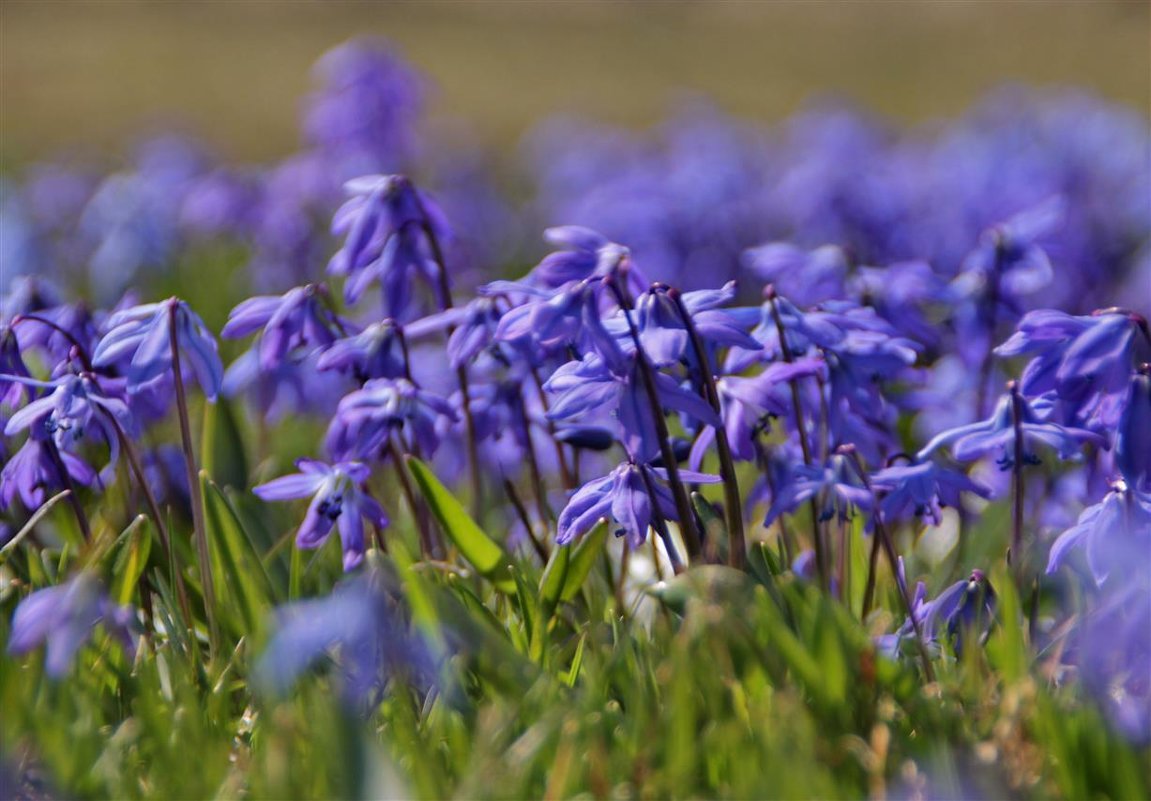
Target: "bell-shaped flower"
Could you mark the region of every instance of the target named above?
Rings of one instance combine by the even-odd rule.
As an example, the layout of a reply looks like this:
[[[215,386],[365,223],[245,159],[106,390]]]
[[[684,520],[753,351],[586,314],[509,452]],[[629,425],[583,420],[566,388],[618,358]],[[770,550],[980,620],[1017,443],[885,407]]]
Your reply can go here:
[[[796,464],[788,481],[781,487],[777,487],[775,500],[768,512],[764,525],[768,526],[782,514],[792,512],[805,502],[813,498],[817,500],[819,508],[819,519],[824,521],[836,518],[842,521],[850,519],[855,508],[864,511],[872,509],[874,499],[872,493],[863,485],[846,455],[835,453],[822,465]]]
[[[1137,490],[1151,494],[1151,365],[1143,365],[1140,371],[1131,376],[1130,387],[1118,425],[1116,433],[1115,462],[1129,486]]]
[[[960,508],[962,493],[969,492],[984,498],[990,497],[991,491],[986,487],[972,480],[964,473],[947,467],[931,460],[894,465],[879,471],[872,476],[873,488],[884,494],[878,507],[884,519],[890,521],[906,520],[913,516],[920,517],[935,525],[940,525],[942,507]]]
[[[1075,525],[1060,535],[1053,544],[1049,556],[1047,572],[1054,573],[1071,559],[1074,553],[1082,554],[1096,584],[1103,585],[1112,574],[1117,574],[1119,582],[1125,580],[1131,568],[1142,563],[1146,566],[1148,555],[1151,551],[1151,496],[1131,488],[1119,480],[1101,502],[1085,509]]]
[[[22,351],[14,329],[5,323],[0,323],[0,406],[17,407],[29,393],[28,386],[18,379],[31,377],[23,360]]]
[[[276,610],[276,631],[255,666],[254,681],[258,688],[276,695],[284,695],[302,675],[320,661],[331,657],[341,682],[341,694],[346,703],[367,710],[381,698],[387,680],[401,670],[407,678],[429,672],[432,665],[431,652],[412,634],[392,599],[394,588],[389,588],[387,574],[369,561],[367,569],[346,579],[325,597],[294,602]]]
[[[772,283],[789,297],[803,305],[813,305],[824,301],[843,298],[846,294],[845,285],[849,267],[845,251],[836,245],[824,245],[809,251],[786,242],[774,242],[746,250],[741,260],[746,270],[757,277],[763,283]]]
[[[557,544],[565,545],[589,531],[602,519],[607,518],[616,524],[616,536],[627,536],[630,546],[637,549],[646,539],[648,530],[653,524],[657,509],[665,521],[674,521],[678,519],[675,503],[670,491],[655,479],[667,481],[668,475],[665,469],[628,461],[618,466],[608,475],[588,482],[573,494],[559,516],[557,526]],[[679,470],[682,481],[696,483],[716,483],[721,480],[716,476]]]
[[[136,653],[136,628],[135,614],[131,607],[117,605],[111,601],[97,577],[90,573],[81,572],[62,584],[36,591],[21,601],[14,614],[7,649],[10,654],[21,655],[46,642],[45,672],[55,680],[68,674],[78,652],[90,639],[97,624],[102,623],[105,629],[124,649],[130,658]]]
[[[1106,440],[1094,432],[1045,421],[1040,412],[1050,413],[1050,404],[1044,403],[1033,404],[1015,392],[1003,395],[989,419],[979,422],[960,426],[938,434],[916,455],[921,460],[940,448],[949,447],[956,460],[967,461],[994,454],[1001,468],[1008,469],[1013,463],[1017,427],[1022,436],[1025,460],[1034,463],[1039,461],[1033,450],[1036,444],[1041,444],[1056,450],[1062,459],[1071,458],[1086,442],[1106,447]],[[1019,406],[1021,419],[1015,423],[1013,408],[1016,402]]]
[[[917,584],[912,603],[912,612],[927,644],[937,646],[944,642],[952,642],[956,653],[962,653],[965,635],[970,632],[978,636],[980,643],[986,639],[994,622],[997,603],[996,593],[982,570],[975,569],[968,578],[951,585],[932,600],[926,601],[926,586],[922,581]],[[877,645],[880,651],[893,658],[901,652],[903,643],[913,641],[915,630],[913,620],[907,619],[895,633],[878,638]],[[899,564],[900,580],[903,581],[903,563],[900,557]]]
[[[627,260],[627,286],[632,295],[638,295],[650,282],[630,263],[628,247],[612,242],[594,230],[578,226],[561,226],[547,229],[544,234],[546,241],[563,249],[546,256],[527,276],[526,283],[545,289],[557,289],[572,282],[606,277],[619,271],[623,263]]]
[[[676,302],[669,294],[670,289],[666,284],[656,283],[638,297],[635,309],[635,319],[641,343],[648,357],[654,365],[662,367],[686,360],[694,362],[688,330]],[[683,293],[680,299],[704,343],[714,346],[736,346],[749,351],[758,350],[761,346],[747,333],[744,321],[718,307],[734,298],[736,291],[735,282],[730,282],[719,290],[705,290]],[[621,317],[612,321],[617,326],[607,326],[610,331],[618,336],[627,334],[626,322]]]
[[[22,430],[32,428],[52,438],[61,452],[72,450],[85,439],[91,439],[93,432],[98,432],[109,446],[111,454],[108,466],[101,473],[101,479],[106,483],[111,480],[120,448],[120,440],[117,425],[125,435],[133,431],[133,421],[127,405],[121,399],[107,395],[100,386],[96,375],[89,373],[69,373],[51,382],[45,382],[23,379],[23,383],[53,390],[48,395],[33,401],[16,412],[10,417],[4,429],[4,435],[11,436]]]
[[[170,372],[173,364],[170,327],[174,324],[176,344],[190,363],[196,377],[209,400],[214,400],[222,386],[223,370],[215,341],[200,318],[182,301],[174,297],[166,301],[136,306],[113,314],[106,323],[106,331],[92,355],[93,366],[104,367],[127,363],[128,392],[132,392]]]
[[[405,374],[404,355],[396,324],[390,319],[368,325],[361,332],[335,340],[319,355],[316,365],[319,371],[337,370],[351,373],[360,380],[379,378],[399,378]]]
[[[233,309],[221,333],[223,338],[242,338],[263,329],[256,349],[261,370],[273,370],[291,353],[304,349],[324,348],[334,342],[344,325],[320,295],[328,290],[321,286],[309,284],[289,290],[283,296],[258,296],[245,300]]]
[[[407,431],[411,441],[427,456],[433,456],[441,441],[437,429],[437,420],[442,417],[456,419],[456,411],[450,402],[438,395],[421,389],[406,379],[374,379],[341,399],[327,432],[327,448],[338,458],[377,458],[393,432]]]
[[[364,485],[370,474],[369,468],[360,462],[339,462],[333,465],[310,459],[301,459],[296,462],[300,472],[281,477],[254,488],[253,492],[262,499],[270,501],[289,500],[311,496],[312,500],[296,537],[296,546],[302,549],[316,549],[326,541],[334,525],[338,526],[343,552],[343,564],[346,571],[351,570],[362,561],[365,551],[364,520],[379,528],[387,527],[389,521],[382,507],[365,490]]]
[[[0,510],[7,510],[18,496],[28,511],[37,509],[47,500],[49,492],[56,492],[66,488],[68,483],[63,476],[53,453],[55,447],[44,430],[32,434],[12,457],[6,461],[0,472]],[[96,473],[91,466],[70,452],[57,450],[68,479],[78,485],[91,486],[96,480]]]
[[[345,190],[351,197],[335,214],[332,225],[333,234],[344,236],[344,244],[328,264],[328,273],[346,277],[345,301],[355,303],[371,283],[380,283],[386,315],[400,321],[410,317],[415,278],[421,277],[432,286],[438,287],[440,266],[436,264],[428,236],[443,240],[449,231],[442,214],[430,197],[415,188],[406,177],[398,175],[370,175],[345,183]]]
[[[453,368],[458,368],[475,360],[480,353],[492,347],[495,341],[503,313],[497,298],[481,296],[460,307],[454,307],[406,325],[404,329],[406,336],[417,338],[427,334],[453,328],[447,344],[447,354]]]

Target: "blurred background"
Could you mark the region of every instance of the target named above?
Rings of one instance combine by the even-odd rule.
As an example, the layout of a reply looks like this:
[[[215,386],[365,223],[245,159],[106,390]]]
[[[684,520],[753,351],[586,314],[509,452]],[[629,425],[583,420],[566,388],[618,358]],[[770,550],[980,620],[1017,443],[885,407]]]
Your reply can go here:
[[[274,160],[298,148],[301,99],[311,85],[310,67],[323,52],[355,35],[384,35],[432,84],[427,110],[433,119],[452,118],[485,145],[509,146],[542,116],[569,111],[614,124],[643,125],[661,119],[685,92],[704,93],[723,111],[754,120],[778,120],[817,95],[835,95],[901,121],[957,114],[1003,82],[1081,86],[1147,113],[1151,102],[1150,3],[1137,2],[780,2],[553,2],[466,0],[447,2],[31,2],[0,2],[0,163],[8,166],[78,148],[86,155],[120,153],[146,130],[176,127],[205,139],[227,159]]]

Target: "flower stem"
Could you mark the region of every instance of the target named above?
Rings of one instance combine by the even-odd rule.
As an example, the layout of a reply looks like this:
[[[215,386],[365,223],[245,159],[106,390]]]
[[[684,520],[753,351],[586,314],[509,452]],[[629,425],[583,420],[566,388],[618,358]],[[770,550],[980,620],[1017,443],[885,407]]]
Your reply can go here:
[[[722,410],[718,390],[708,354],[701,337],[677,289],[673,288],[668,291],[668,295],[673,301],[688,333],[699,369],[705,396],[717,415],[721,417],[721,424],[716,427],[716,441],[724,490],[729,546],[729,562],[732,567],[743,568],[746,563],[746,541],[743,523],[742,504],[738,482],[726,429],[722,422]]]
[[[218,625],[215,610],[216,598],[204,517],[203,500],[191,434],[186,393],[182,374],[178,336],[178,303],[174,300],[169,303],[169,342],[172,358],[172,368],[176,393],[177,408],[192,512],[194,537],[197,549],[198,565],[202,584],[204,605],[209,629],[209,639],[213,653],[217,650],[219,639]]]
[[[641,379],[652,413],[663,464],[667,471],[681,530],[689,560],[699,559],[702,552],[701,540],[695,525],[694,516],[686,491],[679,474],[678,465],[670,441],[670,437],[663,409],[658,396],[653,369],[640,339],[638,330],[631,314],[631,305],[627,300],[617,280],[609,275],[603,282],[614,295],[623,313],[636,350],[636,360]],[[655,505],[655,496],[653,492],[652,501]],[[670,537],[664,544],[670,544]]]
[[[829,574],[816,501],[813,496],[808,505],[811,514],[813,547],[815,553],[817,569],[821,586],[826,590],[830,588]],[[807,434],[805,417],[797,377],[788,381],[794,411],[795,423],[805,465],[812,465],[812,452]],[[769,285],[766,292],[780,344],[781,353],[786,363],[794,363],[794,356],[787,341],[786,334],[779,312],[774,287]]]
[[[877,513],[872,516],[875,524],[875,534],[882,546],[887,557],[908,617],[912,624],[920,657],[926,678],[930,681],[935,681],[934,673],[923,635],[921,623],[915,615],[913,605],[904,579],[900,574],[895,548],[881,515]],[[851,464],[867,490],[875,497],[875,492],[865,469],[854,447],[850,445],[838,447],[837,452],[848,455]]]
[[[1022,427],[1022,400],[1017,383],[1012,381],[1007,385],[1011,396],[1012,412],[1012,420],[1014,432],[1012,477],[1013,491],[1012,542],[1007,558],[1008,564],[1015,567],[1017,576],[1021,574],[1023,564],[1022,557],[1024,498],[1023,462],[1025,457]]]

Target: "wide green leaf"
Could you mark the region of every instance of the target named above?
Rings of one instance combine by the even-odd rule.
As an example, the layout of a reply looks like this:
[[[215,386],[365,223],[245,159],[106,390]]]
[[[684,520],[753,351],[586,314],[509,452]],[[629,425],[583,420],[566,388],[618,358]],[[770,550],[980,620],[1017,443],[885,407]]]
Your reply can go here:
[[[413,476],[429,506],[445,533],[467,561],[500,591],[509,594],[516,593],[516,584],[509,570],[510,559],[502,547],[490,538],[468,514],[463,506],[447,488],[438,480],[427,466],[416,458],[409,456],[406,461]]]

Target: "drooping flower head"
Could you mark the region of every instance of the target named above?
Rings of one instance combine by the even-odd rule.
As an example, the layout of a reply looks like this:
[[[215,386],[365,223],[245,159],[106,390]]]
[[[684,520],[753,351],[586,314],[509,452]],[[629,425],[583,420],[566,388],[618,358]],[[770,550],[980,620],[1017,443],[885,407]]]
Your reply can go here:
[[[215,341],[200,318],[185,302],[173,297],[166,301],[136,306],[113,314],[106,323],[106,332],[93,353],[92,362],[97,368],[126,364],[127,390],[131,392],[171,372],[173,361],[170,326],[174,328],[176,344],[189,363],[208,400],[214,400],[221,389],[223,370]]]
[[[344,325],[320,296],[327,289],[313,283],[290,290],[282,296],[258,296],[246,300],[233,309],[221,333],[224,338],[240,338],[262,330],[257,349],[261,370],[273,370],[292,352],[326,347],[336,339]]]
[[[68,673],[78,652],[91,637],[95,626],[102,622],[106,631],[122,646],[130,658],[135,655],[135,610],[113,603],[97,578],[91,573],[81,572],[62,584],[36,591],[21,601],[13,617],[8,652],[14,655],[24,654],[43,643],[47,643],[45,669],[48,676],[58,680]]]
[[[941,507],[960,508],[962,493],[967,492],[986,498],[990,496],[990,490],[969,478],[965,473],[947,467],[932,460],[890,466],[874,474],[872,481],[874,488],[884,494],[879,507],[884,519],[890,521],[905,520],[912,516],[920,517],[936,526],[941,522]]]
[[[455,410],[449,401],[436,394],[421,389],[405,378],[369,380],[361,389],[351,392],[341,400],[327,432],[327,448],[338,458],[377,459],[393,432],[407,431],[410,441],[427,456],[433,456],[441,440],[436,428],[439,417],[456,418]]]

